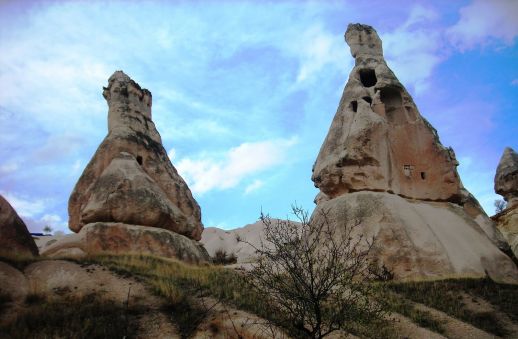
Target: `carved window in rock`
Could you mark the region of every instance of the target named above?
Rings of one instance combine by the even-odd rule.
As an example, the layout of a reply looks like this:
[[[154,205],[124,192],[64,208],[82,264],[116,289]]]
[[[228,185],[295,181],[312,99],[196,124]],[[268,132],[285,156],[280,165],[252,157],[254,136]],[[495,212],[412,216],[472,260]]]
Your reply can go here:
[[[142,165],[143,161],[142,156],[137,156],[136,159],[139,165]]]
[[[403,167],[403,171],[405,176],[411,178],[413,173],[414,167],[413,165],[404,165]]]

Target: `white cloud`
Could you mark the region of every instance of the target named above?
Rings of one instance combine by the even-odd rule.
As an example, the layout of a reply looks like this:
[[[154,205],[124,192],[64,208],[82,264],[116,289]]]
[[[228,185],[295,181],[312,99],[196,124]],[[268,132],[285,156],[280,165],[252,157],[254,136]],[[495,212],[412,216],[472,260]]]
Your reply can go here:
[[[25,217],[32,217],[41,213],[45,210],[46,207],[45,200],[41,199],[28,199],[24,197],[17,196],[13,194],[8,192],[0,191],[0,193],[12,206],[19,215]]]
[[[474,0],[471,4],[460,9],[460,18],[458,22],[447,31],[451,42],[461,50],[465,50],[473,48],[479,45],[483,46],[492,43],[496,40],[502,41],[508,45],[512,44],[515,38],[518,34],[518,1],[514,0]]]
[[[178,171],[188,183],[193,192],[200,194],[216,189],[228,189],[237,186],[242,180],[250,175],[266,170],[285,162],[287,158],[286,154],[289,149],[298,142],[296,138],[289,139],[280,139],[251,143],[244,143],[225,152],[219,159],[212,156],[202,157],[198,159],[184,158],[179,161],[176,167]]]
[[[421,6],[414,6],[411,11],[407,20],[399,27],[393,31],[381,35],[387,63],[405,86],[411,86],[417,95],[424,92],[428,86],[428,81],[432,74],[434,67],[442,61],[440,53],[442,42],[440,34],[432,27],[426,27],[426,25],[436,20],[438,16],[436,12]]]
[[[300,56],[300,67],[297,79],[298,83],[308,80],[311,76],[319,71],[325,66],[330,64],[340,68],[350,67],[352,64],[352,59],[346,57],[346,49],[344,46],[343,38],[340,36],[333,35],[325,31],[319,26],[312,26],[302,34],[299,41],[301,45],[298,50],[302,52]]]
[[[516,86],[518,86],[518,78],[516,79],[515,79],[511,81],[511,85]]]
[[[248,194],[260,188],[264,185],[264,182],[258,179],[256,179],[250,184],[246,187],[244,193],[247,194]]]

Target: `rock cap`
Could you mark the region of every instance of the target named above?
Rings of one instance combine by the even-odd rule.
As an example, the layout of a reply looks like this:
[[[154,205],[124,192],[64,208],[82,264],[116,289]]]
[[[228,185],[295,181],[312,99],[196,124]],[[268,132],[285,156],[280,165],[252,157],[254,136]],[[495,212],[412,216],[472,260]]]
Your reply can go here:
[[[499,162],[494,180],[494,188],[496,193],[504,197],[505,201],[511,204],[511,200],[518,200],[518,154],[510,147],[506,147]]]

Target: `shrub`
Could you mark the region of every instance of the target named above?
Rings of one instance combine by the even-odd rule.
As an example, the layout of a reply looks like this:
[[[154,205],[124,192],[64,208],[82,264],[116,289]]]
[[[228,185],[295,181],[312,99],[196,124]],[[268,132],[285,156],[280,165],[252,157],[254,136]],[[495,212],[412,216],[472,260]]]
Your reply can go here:
[[[226,251],[222,249],[218,249],[215,253],[213,258],[212,259],[213,263],[219,265],[227,265],[237,263],[237,256],[233,253],[229,254],[228,255]]]

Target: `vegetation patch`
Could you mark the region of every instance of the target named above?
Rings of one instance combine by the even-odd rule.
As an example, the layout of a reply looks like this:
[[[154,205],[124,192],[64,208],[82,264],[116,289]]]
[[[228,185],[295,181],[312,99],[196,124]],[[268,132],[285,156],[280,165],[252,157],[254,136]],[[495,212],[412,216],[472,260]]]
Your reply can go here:
[[[0,326],[0,332],[12,338],[113,338],[134,337],[137,329],[133,321],[129,321],[130,317],[142,313],[143,309],[127,308],[122,305],[118,305],[112,301],[104,300],[93,294],[80,298],[65,298],[61,299],[31,298],[30,306],[21,311],[16,318],[9,322]]]
[[[394,283],[387,284],[388,288],[400,295],[411,300],[441,311],[453,317],[469,323],[474,326],[490,333],[500,336],[504,336],[509,334],[503,323],[495,312],[476,312],[466,307],[460,292],[463,292],[473,297],[484,299],[492,305],[494,309],[505,314],[513,321],[518,321],[518,286],[514,285],[502,284],[496,283],[487,278],[485,279],[451,279],[438,281],[420,282]]]
[[[237,256],[233,253],[228,254],[225,250],[221,249],[217,249],[215,253],[213,259],[212,257],[212,262],[217,265],[226,265],[233,264],[237,263]]]

